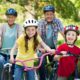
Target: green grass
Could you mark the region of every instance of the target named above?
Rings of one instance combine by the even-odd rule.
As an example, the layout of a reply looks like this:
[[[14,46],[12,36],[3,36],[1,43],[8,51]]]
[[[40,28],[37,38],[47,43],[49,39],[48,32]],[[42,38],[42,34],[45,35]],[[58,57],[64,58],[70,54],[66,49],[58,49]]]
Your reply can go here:
[[[79,47],[80,47],[80,40],[77,40],[75,44],[76,45]],[[65,40],[59,40],[57,44],[60,45],[65,42],[63,41]]]

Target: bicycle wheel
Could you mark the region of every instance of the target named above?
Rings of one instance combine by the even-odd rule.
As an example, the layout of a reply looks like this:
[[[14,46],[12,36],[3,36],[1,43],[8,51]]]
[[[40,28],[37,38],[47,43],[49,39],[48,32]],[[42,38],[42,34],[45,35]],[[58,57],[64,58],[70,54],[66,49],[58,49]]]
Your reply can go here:
[[[49,80],[57,80],[57,74],[58,62],[55,62],[51,72],[49,78]]]
[[[9,66],[8,66],[4,67],[4,68],[2,72],[1,80],[12,80],[12,72],[10,71],[9,73]]]

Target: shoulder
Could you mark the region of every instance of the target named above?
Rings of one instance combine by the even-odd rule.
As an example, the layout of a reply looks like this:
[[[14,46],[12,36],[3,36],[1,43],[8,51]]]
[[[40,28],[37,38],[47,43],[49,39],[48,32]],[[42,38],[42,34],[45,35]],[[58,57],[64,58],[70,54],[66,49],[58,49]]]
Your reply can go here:
[[[62,49],[67,48],[67,45],[68,44],[65,43],[61,44],[61,45],[56,48],[58,49]]]
[[[21,34],[17,40],[17,42],[21,42],[25,40],[24,39],[25,35],[23,34]]]
[[[37,37],[37,41],[38,39],[39,43],[42,42],[42,39],[40,35],[38,33]]]
[[[78,50],[80,50],[80,48],[79,47],[75,45],[74,48]]]
[[[55,18],[54,17],[53,22],[59,22],[57,23],[61,22],[61,20],[57,18]]]
[[[39,19],[38,24],[45,24],[47,22],[43,19],[41,20],[40,21]]]
[[[7,23],[2,23],[0,26],[0,31],[1,29],[3,32],[4,28],[5,30],[8,25]]]
[[[19,24],[15,23],[15,26],[19,28],[21,27]]]

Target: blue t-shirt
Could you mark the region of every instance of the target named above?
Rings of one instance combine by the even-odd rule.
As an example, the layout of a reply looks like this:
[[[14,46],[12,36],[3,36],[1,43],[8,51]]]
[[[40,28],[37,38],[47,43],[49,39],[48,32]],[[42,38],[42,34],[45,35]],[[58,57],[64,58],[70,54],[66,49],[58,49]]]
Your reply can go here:
[[[15,23],[11,28],[10,28],[8,24],[7,23],[5,33],[3,34],[2,45],[2,49],[7,48],[12,48],[15,43],[17,36],[17,28]]]
[[[53,49],[55,48],[53,41],[53,34],[52,36],[53,32],[53,29],[50,23],[49,25],[48,23],[46,31],[46,36],[45,43]]]

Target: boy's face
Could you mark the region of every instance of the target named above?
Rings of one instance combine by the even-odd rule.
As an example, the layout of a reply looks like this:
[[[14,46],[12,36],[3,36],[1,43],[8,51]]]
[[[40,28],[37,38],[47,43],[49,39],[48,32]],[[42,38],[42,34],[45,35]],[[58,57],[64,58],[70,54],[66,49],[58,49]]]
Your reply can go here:
[[[30,26],[32,27],[27,27],[26,30],[26,34],[27,34],[29,38],[31,38],[36,34],[37,30],[38,29],[34,26]]]
[[[45,12],[44,15],[47,22],[52,22],[52,21],[54,17],[54,13],[51,11],[47,11],[49,12]]]
[[[75,31],[68,31],[66,34],[66,40],[68,44],[74,44],[74,42],[76,39],[77,35]]]
[[[7,18],[8,23],[9,25],[13,25],[15,21],[16,17],[12,15],[8,15]]]

